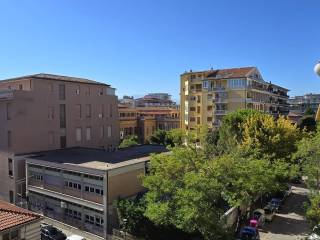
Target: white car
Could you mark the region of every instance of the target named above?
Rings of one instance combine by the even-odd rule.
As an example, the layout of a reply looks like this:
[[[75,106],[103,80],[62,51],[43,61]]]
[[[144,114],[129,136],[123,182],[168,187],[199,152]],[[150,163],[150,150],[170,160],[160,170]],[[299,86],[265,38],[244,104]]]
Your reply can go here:
[[[265,211],[262,209],[256,209],[255,211],[254,209],[253,215],[253,219],[257,220],[258,224],[259,227],[263,227],[263,226],[265,222]]]
[[[275,212],[274,207],[273,209],[270,205],[266,205],[268,206],[264,207],[265,215],[265,220],[269,222],[271,222],[273,219],[276,213]]]
[[[78,235],[72,235],[66,238],[68,239],[65,240],[87,240],[83,237]]]
[[[307,239],[310,240],[320,240],[320,227],[319,225],[314,227],[311,235],[309,235]]]

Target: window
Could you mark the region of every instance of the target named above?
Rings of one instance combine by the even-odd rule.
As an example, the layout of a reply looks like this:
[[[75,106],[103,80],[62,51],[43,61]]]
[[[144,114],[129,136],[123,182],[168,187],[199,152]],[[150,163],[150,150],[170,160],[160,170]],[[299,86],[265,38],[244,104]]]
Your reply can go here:
[[[13,191],[10,190],[9,193],[10,203],[14,203],[14,195]]]
[[[197,124],[200,124],[200,117],[197,117]]]
[[[77,85],[76,88],[76,95],[79,95],[80,93],[80,85]]]
[[[11,148],[12,142],[12,135],[11,131],[8,131],[7,134],[7,140],[8,148]]]
[[[91,105],[90,104],[86,104],[86,117],[89,118],[91,117]]]
[[[81,104],[77,104],[76,107],[76,117],[79,119],[81,119]]]
[[[190,107],[190,111],[195,111],[195,107]]]
[[[108,138],[111,138],[112,134],[112,130],[111,126],[108,126],[107,130],[107,134]]]
[[[99,112],[98,115],[99,113],[98,117],[100,118],[103,118],[104,116],[104,105],[102,104],[100,105],[99,106]]]
[[[13,176],[13,162],[11,158],[8,159],[8,164],[9,176]]]
[[[82,138],[82,129],[80,128],[76,128],[76,140],[77,142],[81,142]]]
[[[99,88],[98,96],[99,94],[99,96],[103,95],[103,88]]]
[[[66,128],[66,108],[65,104],[60,104],[60,128]]]
[[[209,86],[208,81],[203,81],[202,84],[202,88],[207,89],[208,89],[208,84]]]
[[[43,181],[43,176],[40,174],[33,174],[33,178],[37,181]]]
[[[197,98],[197,103],[200,103],[201,101],[201,96],[198,95]]]
[[[101,226],[102,226],[104,222],[102,218],[96,217],[95,218],[95,225],[100,227]]]
[[[99,195],[100,196],[102,196],[104,193],[104,191],[100,188],[93,187],[89,186],[85,186],[85,192],[88,192]]]
[[[11,103],[7,103],[6,106],[7,120],[11,120],[11,116],[12,118],[11,114],[11,110],[12,106]]]
[[[53,120],[54,118],[54,107],[48,107],[48,120]]]
[[[113,115],[113,108],[112,104],[110,104],[109,109],[109,116],[112,117]]]
[[[99,131],[99,136],[100,138],[104,138],[104,126],[102,126],[104,125],[100,126]]]
[[[19,84],[19,90],[23,90],[23,85],[21,84]]]
[[[65,85],[63,84],[59,84],[59,100],[65,100],[66,97],[65,92]]]
[[[91,127],[87,127],[86,130],[86,140],[89,141],[91,140]]]
[[[228,82],[228,87],[231,88],[245,88],[246,84],[246,80],[244,79],[229,79]]]
[[[90,96],[90,87],[86,87],[85,94],[86,96]]]
[[[48,90],[51,94],[52,93],[54,88],[53,87],[53,83],[49,83],[48,86]]]

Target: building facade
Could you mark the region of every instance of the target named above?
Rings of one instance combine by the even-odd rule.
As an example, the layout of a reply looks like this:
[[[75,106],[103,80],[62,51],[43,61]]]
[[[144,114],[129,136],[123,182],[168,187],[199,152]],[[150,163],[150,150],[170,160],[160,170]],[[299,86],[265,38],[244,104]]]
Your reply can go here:
[[[121,140],[127,136],[134,135],[138,136],[139,141],[142,143],[146,142],[155,131],[159,129],[168,131],[172,129],[180,128],[180,113],[178,108],[163,107],[127,107],[129,105],[119,104],[119,111],[120,133]]]
[[[212,128],[220,127],[222,119],[227,113],[240,109],[254,109],[275,115],[286,115],[289,111],[287,89],[271,83],[264,81],[258,69],[254,67],[245,67],[243,68],[237,68],[212,70],[197,72],[186,72],[181,75],[180,82],[180,106],[181,120],[180,124],[182,129],[187,130],[194,130],[203,125]]]
[[[117,212],[114,206],[114,202],[119,199],[128,198],[132,198],[145,190],[142,185],[140,176],[146,174],[148,170],[149,155],[152,153],[158,153],[167,151],[164,146],[146,145],[119,150],[116,152],[107,152],[100,149],[74,148],[39,153],[31,156],[26,156],[27,180],[27,193],[29,201],[29,208],[34,211],[49,217],[76,227],[80,229],[106,238],[108,233],[111,233],[113,228],[118,226],[118,219]]]
[[[291,112],[298,114],[302,114],[302,116],[307,109],[307,108],[311,108],[316,114],[320,103],[320,94],[315,94],[309,93],[311,94],[306,94],[302,96],[295,96],[289,99],[290,111]]]
[[[119,140],[119,129],[117,99],[114,89],[108,85],[90,80],[78,78],[44,74],[38,74],[0,81],[0,176],[0,183],[2,187],[0,193],[0,199],[21,205],[25,190],[25,161],[20,156],[28,153],[80,146],[85,147],[99,147],[112,150],[118,146]]]
[[[40,240],[40,222],[43,218],[39,215],[24,209],[20,208],[16,206],[0,200],[0,240],[18,240],[22,239],[27,240]]]

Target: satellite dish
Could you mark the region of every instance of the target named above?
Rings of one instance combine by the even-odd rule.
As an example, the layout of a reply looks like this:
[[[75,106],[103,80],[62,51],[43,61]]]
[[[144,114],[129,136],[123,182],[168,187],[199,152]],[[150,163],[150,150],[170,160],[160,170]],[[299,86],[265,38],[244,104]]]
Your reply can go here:
[[[320,62],[319,62],[315,65],[314,69],[315,73],[319,76],[320,76]]]

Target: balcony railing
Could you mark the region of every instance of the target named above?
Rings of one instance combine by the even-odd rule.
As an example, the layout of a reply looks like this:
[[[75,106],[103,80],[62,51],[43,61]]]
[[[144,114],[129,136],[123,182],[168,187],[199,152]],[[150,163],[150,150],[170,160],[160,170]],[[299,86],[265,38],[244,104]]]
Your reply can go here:
[[[229,112],[226,110],[215,110],[214,113],[216,115],[225,115]]]
[[[228,101],[228,99],[226,98],[215,98],[212,100],[216,103],[227,103]]]
[[[209,90],[216,92],[223,92],[227,89],[224,87],[213,87]]]

